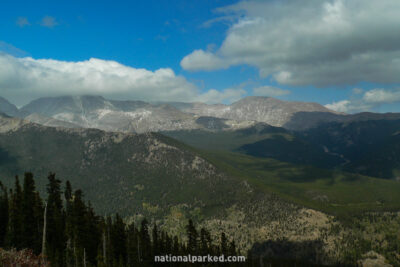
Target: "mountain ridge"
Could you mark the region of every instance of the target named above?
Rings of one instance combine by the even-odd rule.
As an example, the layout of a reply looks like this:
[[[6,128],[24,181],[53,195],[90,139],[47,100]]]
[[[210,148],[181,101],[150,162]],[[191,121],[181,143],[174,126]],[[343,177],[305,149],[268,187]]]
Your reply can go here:
[[[198,129],[202,130],[219,131],[243,129],[261,122],[274,126],[296,131],[301,131],[316,127],[322,123],[331,122],[345,122],[367,120],[385,120],[400,119],[400,113],[390,113],[384,114],[367,112],[355,114],[346,114],[333,111],[317,103],[293,101],[284,101],[270,97],[250,96],[241,99],[229,105],[221,104],[209,104],[198,102],[189,103],[185,102],[147,102],[136,100],[110,100],[101,96],[91,95],[47,97],[37,99],[18,109],[6,100],[0,101],[0,110],[11,116],[23,118],[49,126],[56,126],[94,128],[109,131],[136,132],[140,133]]]

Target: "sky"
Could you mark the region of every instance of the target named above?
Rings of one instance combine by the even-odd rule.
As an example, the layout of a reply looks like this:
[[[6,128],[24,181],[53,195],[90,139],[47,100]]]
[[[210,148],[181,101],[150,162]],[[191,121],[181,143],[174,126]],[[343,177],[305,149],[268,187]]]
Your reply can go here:
[[[251,0],[247,1],[219,0],[79,1],[15,1],[3,0],[0,12],[0,95],[20,107],[38,97],[85,94],[100,95],[112,99],[222,103],[228,104],[250,95],[267,96],[292,101],[317,102],[333,110],[350,113],[367,111],[380,112],[400,112],[400,0]]]

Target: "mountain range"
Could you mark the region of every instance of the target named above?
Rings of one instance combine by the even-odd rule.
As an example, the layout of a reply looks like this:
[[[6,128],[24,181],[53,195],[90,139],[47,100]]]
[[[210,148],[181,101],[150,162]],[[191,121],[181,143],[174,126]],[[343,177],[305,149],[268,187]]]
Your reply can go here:
[[[17,116],[34,122],[54,126],[96,128],[108,131],[140,132],[198,129],[221,130],[244,128],[259,122],[264,122],[274,126],[283,126],[289,123],[292,117],[299,112],[317,112],[329,114],[338,114],[316,103],[289,102],[267,97],[248,97],[240,100],[230,105],[216,104],[170,102],[160,103],[148,103],[141,101],[123,101],[109,100],[99,96],[65,96],[63,97],[50,97],[37,99],[18,109],[4,98],[0,99],[0,111],[11,116]]]
[[[332,216],[345,217],[368,211],[398,211],[400,207],[400,183],[396,180],[400,171],[400,125],[399,114],[385,114],[363,113],[351,115],[335,113],[315,104],[284,102],[276,99],[253,97],[243,99],[230,105],[209,105],[201,103],[147,103],[139,101],[115,101],[93,96],[40,98],[19,109],[2,98],[0,105],[0,181],[9,187],[14,183],[14,176],[29,171],[34,173],[38,190],[45,194],[48,172],[55,172],[62,181],[70,180],[72,184],[85,192],[85,196],[99,214],[121,213],[127,221],[138,221],[145,216],[171,232],[179,235],[184,233],[188,217],[217,234],[223,231],[236,240],[240,249],[247,250],[257,242],[261,244],[267,240],[289,240],[293,242],[313,241],[324,242],[325,261],[342,259],[334,253],[347,249],[342,242],[348,242],[335,229],[345,226],[335,221]]]
[[[171,102],[148,103],[141,101],[123,101],[109,100],[99,96],[86,96],[47,97],[37,99],[19,109],[4,98],[0,98],[0,112],[45,126],[72,128],[93,128],[111,132],[142,133],[159,132],[201,149],[234,151],[258,157],[271,158],[290,163],[310,165],[322,168],[338,169],[381,178],[400,179],[400,153],[395,149],[399,146],[398,133],[400,129],[400,113],[391,113],[383,114],[375,113],[343,114],[332,111],[316,103],[295,102],[283,101],[268,97],[246,97],[230,105],[218,104]]]
[[[257,187],[251,180],[227,172],[194,149],[175,140],[157,133],[147,133],[141,134],[109,132],[93,129],[74,129],[59,127],[47,127],[24,120],[0,115],[0,181],[10,188],[14,183],[14,176],[29,171],[35,174],[36,187],[44,194],[48,172],[55,172],[58,178],[64,182],[69,179],[75,187],[84,190],[86,197],[99,214],[112,214],[119,213],[129,220],[135,220],[145,217],[160,221],[163,226],[178,233],[184,233],[188,217],[216,231],[216,234],[221,228],[241,242],[237,244],[241,249],[249,249],[252,244],[258,241],[263,241],[270,235],[279,236],[275,229],[265,230],[266,225],[274,221],[291,218],[291,223],[281,227],[283,233],[297,232],[296,236],[312,236],[312,229],[300,224],[304,216],[320,216],[320,213],[313,213],[278,197],[264,188]]]
[[[136,133],[198,129],[215,131],[224,130],[234,130],[248,127],[257,123],[262,122],[274,126],[297,131],[306,130],[327,122],[345,122],[367,120],[383,120],[400,119],[400,113],[379,114],[375,113],[364,113],[349,115],[330,110],[319,104],[315,103],[288,101],[284,101],[269,97],[246,97],[229,105],[219,104],[168,102],[149,103],[141,101],[120,101],[106,99],[100,96],[86,96],[45,97],[34,100],[19,109],[4,98],[0,98],[0,111],[10,116],[23,118],[33,122],[49,126],[96,128],[107,131],[137,132]]]

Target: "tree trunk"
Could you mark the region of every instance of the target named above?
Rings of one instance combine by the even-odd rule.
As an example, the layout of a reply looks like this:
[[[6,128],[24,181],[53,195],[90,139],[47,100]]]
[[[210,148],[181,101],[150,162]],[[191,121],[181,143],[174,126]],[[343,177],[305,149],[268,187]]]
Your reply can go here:
[[[86,267],[86,251],[84,247],[84,253],[83,262],[83,266]]]
[[[106,250],[106,234],[104,229],[103,234],[103,261],[105,265],[107,261],[106,260],[107,255]]]
[[[45,202],[44,216],[43,227],[42,244],[42,257],[45,257],[46,255],[46,238],[47,222],[47,202]]]

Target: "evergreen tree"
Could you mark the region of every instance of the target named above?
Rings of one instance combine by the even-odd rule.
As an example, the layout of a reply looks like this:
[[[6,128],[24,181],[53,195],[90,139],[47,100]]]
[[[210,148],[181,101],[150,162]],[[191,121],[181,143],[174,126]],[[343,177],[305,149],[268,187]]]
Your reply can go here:
[[[192,220],[190,219],[187,226],[186,225],[186,229],[188,241],[187,247],[188,253],[194,254],[197,252],[198,248],[198,234]]]
[[[73,214],[72,205],[73,207],[72,200],[73,202],[72,196],[73,198],[72,188],[70,183],[67,179],[64,193],[65,203],[65,231],[66,245],[65,256],[66,266],[68,267],[73,266],[74,260],[74,256],[72,243],[73,233]]]
[[[171,237],[167,232],[159,230],[155,223],[150,237],[148,220],[142,219],[140,230],[132,223],[127,227],[124,221],[117,213],[113,220],[112,217],[102,218],[96,215],[90,203],[85,204],[82,191],[77,189],[73,194],[71,184],[67,182],[64,194],[65,200],[65,207],[61,198],[60,181],[56,179],[54,174],[49,175],[47,189],[48,196],[44,209],[43,201],[35,187],[32,173],[25,173],[23,191],[16,176],[15,188],[8,193],[6,188],[0,183],[0,246],[4,246],[4,236],[9,247],[24,248],[33,248],[38,255],[41,245],[52,267],[96,267],[154,266],[154,255],[173,254],[171,255],[200,254],[204,255],[222,253],[226,255],[236,255],[236,246],[233,240],[228,244],[226,236],[222,232],[220,246],[215,248],[212,244],[210,233],[202,228],[199,235],[191,219],[186,228],[188,243],[181,243],[177,236]],[[178,266],[189,266],[183,263]],[[31,235],[36,236],[34,241]],[[166,266],[174,266],[172,263]]]
[[[136,266],[140,266],[139,263],[139,233],[137,229],[135,227],[134,223],[132,223],[128,226],[127,231],[127,266],[131,267]]]
[[[104,228],[106,240],[106,254],[105,252],[106,258],[106,262],[107,266],[111,266],[113,261],[113,249],[111,241],[112,220],[111,216],[107,216],[105,224],[105,230]]]
[[[43,201],[40,196],[39,192],[36,191],[35,194],[34,210],[35,224],[36,232],[37,236],[34,242],[34,252],[38,254],[41,252],[42,248],[42,244],[43,224],[43,216],[44,210]]]
[[[181,253],[181,247],[177,236],[174,236],[173,240],[173,244],[172,253],[174,255],[180,255]]]
[[[144,218],[141,223],[139,249],[140,253],[139,258],[141,265],[142,266],[150,266],[153,261],[151,253],[151,242],[148,229],[148,221]]]
[[[162,247],[162,244],[159,243],[161,243],[165,240],[161,239],[160,241],[159,237],[158,228],[157,230],[157,225],[154,223],[152,231],[152,240],[153,256],[158,255],[159,255],[160,251],[160,247]]]
[[[234,240],[232,240],[229,244],[228,256],[229,255],[231,256],[236,255],[236,245]]]
[[[15,176],[15,182],[14,191],[10,191],[10,197],[11,199],[9,207],[9,230],[7,236],[7,242],[9,247],[13,247],[17,249],[23,249],[22,238],[23,238],[22,233],[22,190],[20,185],[18,176]]]
[[[228,246],[227,241],[228,243],[226,236],[224,232],[222,232],[221,235],[220,246],[220,250],[221,254],[226,255],[228,255]]]
[[[99,245],[101,242],[101,232],[100,219],[95,213],[89,201],[86,213],[86,234],[87,238],[84,247],[86,252],[86,256],[87,262],[91,264],[91,265],[95,265],[97,261],[96,260],[97,255],[98,253]]]
[[[72,212],[72,244],[74,259],[75,266],[83,266],[83,262],[85,246],[85,241],[87,240],[86,223],[86,206],[82,200],[83,194],[81,190],[76,190],[73,197]]]
[[[203,255],[212,254],[211,249],[212,251],[211,237],[210,233],[206,230],[203,228],[201,228],[200,233],[200,251],[201,255]]]
[[[6,187],[5,188],[1,182],[0,183],[0,247],[4,247],[5,243],[5,240],[8,227],[9,213],[9,204],[8,195]]]
[[[119,263],[121,262],[125,264],[126,260],[126,237],[125,224],[119,214],[116,214],[111,234],[111,238],[113,249],[113,258],[116,260],[114,261]]]
[[[37,243],[36,241],[40,239],[39,229],[37,228],[37,224],[38,218],[36,218],[36,198],[35,185],[33,177],[33,174],[28,172],[24,176],[24,181],[23,185],[21,209],[22,219],[22,247],[27,248],[33,249],[37,254],[40,250],[40,247],[37,247]]]
[[[165,231],[164,233],[165,237],[164,248],[163,253],[166,254],[172,254],[173,246],[173,240],[171,236],[169,236]]]
[[[47,205],[47,224],[46,241],[47,247],[46,249],[49,260],[58,266],[65,266],[65,254],[64,256],[65,248],[65,222],[63,204],[61,197],[61,181],[56,178],[54,173],[50,173],[48,177],[47,194],[48,192]]]

